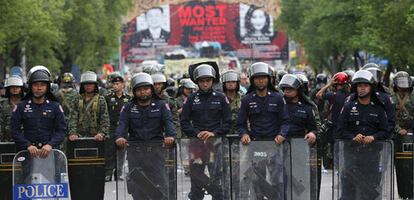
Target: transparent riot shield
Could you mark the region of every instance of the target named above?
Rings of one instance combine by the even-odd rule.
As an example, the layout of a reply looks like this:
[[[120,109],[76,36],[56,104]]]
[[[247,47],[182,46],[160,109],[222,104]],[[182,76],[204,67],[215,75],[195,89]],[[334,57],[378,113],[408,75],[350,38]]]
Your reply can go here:
[[[288,178],[288,183],[290,183],[291,193],[291,199],[310,200],[318,200],[318,171],[317,152],[316,145],[309,145],[307,141],[302,138],[293,138],[289,141],[290,145],[291,178]]]
[[[68,159],[68,164],[71,193],[73,199],[103,199],[105,192],[105,170],[104,166],[105,162],[104,142],[98,142],[93,138],[80,138],[75,141],[68,141],[66,151]]]
[[[414,172],[413,167],[413,145],[414,137],[412,133],[407,133],[409,134],[403,136],[401,135],[396,135],[394,139],[395,143],[394,142],[395,150],[395,162],[396,180],[398,192],[398,196],[403,199],[412,199],[413,197],[414,186],[413,181],[413,176]]]
[[[0,142],[0,199],[12,199],[13,194],[12,183],[12,167],[14,157],[16,153],[16,147],[14,143],[15,142]]]
[[[124,166],[122,180],[117,180],[118,194],[118,199],[123,200],[143,199],[158,200],[176,199],[176,157],[175,148],[165,148],[162,141],[140,141],[134,142],[128,141],[129,145],[126,150],[126,160],[124,160]]]
[[[351,140],[340,140],[335,142],[334,149],[335,154],[333,186],[333,199],[337,199],[346,200],[350,199],[365,200],[379,200],[394,199],[393,164],[393,145],[392,141],[376,141],[368,145],[361,144]]]
[[[178,146],[177,150],[178,154],[177,161],[177,199],[181,200],[194,199],[230,199],[230,189],[229,154],[229,144],[227,138],[212,138],[206,141],[203,141],[197,138],[192,138],[190,139],[182,139],[178,141]]]
[[[266,141],[258,141],[256,140],[247,145],[244,145],[240,142],[233,142],[231,146],[231,159],[232,181],[232,199],[243,200],[247,200],[278,199],[282,200],[286,199],[290,199],[290,184],[288,180],[291,174],[290,171],[290,152],[289,143],[286,142],[281,145],[277,145],[274,140]]]
[[[34,199],[39,200],[46,199],[67,200],[71,199],[67,169],[67,162],[66,157],[63,152],[53,149],[46,158],[32,157],[27,150],[18,152],[13,159],[13,200],[23,200]]]

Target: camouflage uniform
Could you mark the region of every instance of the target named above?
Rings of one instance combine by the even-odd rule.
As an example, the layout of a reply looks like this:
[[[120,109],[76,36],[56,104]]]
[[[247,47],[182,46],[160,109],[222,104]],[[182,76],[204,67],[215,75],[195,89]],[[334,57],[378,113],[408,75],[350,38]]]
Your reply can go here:
[[[109,118],[107,106],[106,102],[104,97],[96,94],[88,101],[85,100],[85,94],[81,94],[77,102],[78,117],[77,132],[78,136],[83,137],[94,137],[98,132],[104,135],[108,135],[110,123]]]
[[[236,132],[236,127],[238,115],[240,108],[242,96],[242,94],[238,93],[237,93],[236,97],[233,99],[228,98],[228,99],[230,102],[231,111],[232,117],[232,124],[231,128],[229,132],[229,136],[230,135],[238,134]]]
[[[177,112],[172,112],[173,116],[173,120],[177,119],[179,121],[173,121],[176,122],[176,130],[177,134],[176,137],[178,138],[182,138],[184,136],[182,132],[180,122],[179,124],[180,118],[180,113],[178,111],[180,108],[181,110],[183,106],[185,101],[185,98],[181,95],[182,96],[178,96],[175,100],[175,110],[176,108]]]
[[[10,141],[12,140],[10,132],[10,126],[11,114],[15,106],[11,104],[8,98],[1,98],[0,101],[0,141]]]
[[[413,121],[414,109],[414,93],[410,93],[406,98],[407,98],[403,104],[402,106],[401,103],[403,100],[397,93],[393,93],[392,98],[396,106],[396,125],[394,130],[395,134],[398,134],[401,129],[404,129],[408,131],[411,127]]]
[[[75,89],[71,88],[63,88],[54,94],[55,96],[59,101],[64,111],[65,119],[68,125],[68,135],[72,134],[73,133],[77,133],[76,129],[77,129],[78,114],[78,110],[76,109],[78,100],[80,95],[79,94]]]

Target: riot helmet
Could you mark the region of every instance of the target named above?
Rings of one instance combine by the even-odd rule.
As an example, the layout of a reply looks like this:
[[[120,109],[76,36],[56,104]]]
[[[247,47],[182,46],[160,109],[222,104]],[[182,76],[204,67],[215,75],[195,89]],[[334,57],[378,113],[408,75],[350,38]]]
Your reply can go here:
[[[355,72],[353,70],[349,69],[344,71],[343,72],[348,75],[348,82],[351,83],[352,81],[352,79],[355,74]]]
[[[148,86],[148,85],[153,87],[153,80],[151,76],[147,73],[141,72],[136,74],[132,77],[131,84],[132,91],[134,92],[137,87],[144,86]]]
[[[271,77],[272,72],[271,71],[270,67],[267,63],[261,62],[256,62],[250,66],[249,73],[250,78],[253,78],[259,76],[266,76]]]
[[[63,74],[61,78],[61,82],[64,83],[72,84],[74,81],[74,77],[72,73],[69,73],[67,72]]]
[[[24,85],[23,81],[21,77],[17,75],[13,75],[9,77],[5,80],[5,84],[4,86],[6,90],[5,93],[5,97],[7,98],[11,96],[9,87],[19,87],[21,88],[20,95],[22,97],[24,93]]]
[[[196,84],[191,81],[191,79],[187,78],[183,79],[181,79],[179,85],[179,87],[184,87],[190,89],[197,89],[197,88]]]
[[[36,66],[35,66],[30,69],[27,76],[28,84],[31,84],[35,82],[43,82],[50,83],[51,81],[51,74],[49,70],[45,67],[40,65]]]
[[[222,88],[225,93],[228,90],[226,86],[226,82],[236,82],[236,86],[235,90],[238,91],[239,91],[240,87],[240,77],[239,73],[233,70],[229,70],[222,74],[222,80],[223,86]]]
[[[91,83],[95,84],[95,88],[94,93],[97,93],[98,95],[99,91],[98,82],[96,73],[91,71],[87,71],[82,74],[81,73],[81,77],[80,81],[81,85],[79,91],[80,95],[81,94],[85,93],[84,85],[90,83]]]
[[[201,64],[194,69],[193,76],[195,80],[196,81],[197,81],[201,78],[211,78],[216,79],[216,73],[215,69],[211,66],[207,64]]]
[[[377,64],[373,63],[368,63],[361,68],[364,70],[366,70],[372,73],[374,77],[376,83],[380,83],[382,79],[382,72],[380,68]]]
[[[352,80],[352,84],[353,86],[359,83],[365,83],[373,85],[375,83],[375,79],[373,75],[369,71],[365,70],[360,70],[356,72]]]
[[[321,73],[322,74],[317,74],[316,79],[316,84],[327,84],[327,77],[326,75]]]
[[[283,77],[284,75],[288,74],[288,72],[284,70],[281,70],[277,72],[277,77],[279,82]]]
[[[301,81],[299,77],[292,74],[287,74],[283,76],[279,83],[279,88],[283,90],[283,89],[288,88],[292,88],[298,90],[300,89],[302,85]]]
[[[393,79],[394,91],[398,91],[396,90],[397,88],[408,89],[408,88],[412,89],[412,81],[410,76],[407,72],[403,71],[400,71],[396,73]]]

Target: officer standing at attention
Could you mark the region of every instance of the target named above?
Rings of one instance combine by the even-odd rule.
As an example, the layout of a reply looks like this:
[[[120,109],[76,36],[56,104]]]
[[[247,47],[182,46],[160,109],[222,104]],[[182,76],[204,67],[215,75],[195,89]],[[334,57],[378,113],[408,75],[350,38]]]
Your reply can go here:
[[[78,103],[77,109],[78,111],[78,116],[77,133],[70,133],[69,138],[70,141],[75,141],[79,137],[94,137],[96,141],[103,141],[109,130],[109,119],[107,105],[104,97],[99,94],[97,78],[97,74],[91,71],[87,71],[81,75],[80,98],[76,103]]]
[[[225,136],[231,128],[231,110],[228,99],[223,94],[213,90],[213,82],[218,79],[215,69],[210,64],[201,64],[194,69],[192,76],[199,88],[197,92],[191,94],[185,101],[181,115],[181,126],[182,130],[186,136],[192,138],[196,137],[200,139],[199,141],[192,144],[198,148],[202,148],[213,144],[206,141],[210,138],[215,137]],[[202,162],[196,162],[195,159],[190,160],[190,174],[197,172],[204,173],[206,167],[216,165],[216,167],[209,167],[210,178],[215,181],[210,183],[211,185],[220,184],[216,183],[220,178],[221,169],[218,165],[222,153],[217,151],[212,163],[209,162],[210,159],[204,159],[200,158]],[[188,196],[190,200],[196,200],[203,199],[205,194],[204,190],[207,186],[200,183],[196,177],[190,176],[191,182],[191,190]],[[213,197],[213,199],[223,199],[223,191],[219,190],[215,191],[208,191]],[[211,152],[203,152],[204,156],[201,157],[209,157]],[[217,143],[215,147],[219,147],[222,143]]]
[[[28,150],[31,156],[39,156],[43,158],[47,157],[52,148],[58,149],[65,137],[67,127],[65,122],[63,110],[50,90],[51,76],[49,70],[43,66],[35,66],[29,71],[28,76],[29,91],[19,104],[14,108],[11,120],[11,134],[17,146],[18,150]]]
[[[122,107],[120,116],[119,125],[116,130],[115,139],[117,146],[124,149],[128,147],[128,142],[139,141],[162,141],[166,147],[172,147],[176,133],[171,114],[168,104],[164,100],[160,100],[154,91],[153,82],[151,76],[146,73],[139,73],[134,75],[131,82],[132,90],[134,95],[133,99]],[[137,147],[135,148],[127,149],[127,158],[130,171],[136,167],[140,167],[147,177],[166,194],[167,180],[166,178],[164,154],[153,153],[160,149],[148,150],[142,150]],[[146,199],[146,193],[151,191],[142,191],[136,183],[140,180],[133,180],[127,183],[133,185],[127,186],[134,199]]]
[[[5,94],[5,98],[0,98],[0,141],[11,141],[10,124],[11,116],[14,108],[20,101],[24,94],[24,86],[22,78],[19,76],[15,75],[10,77],[5,81],[5,87],[6,89]]]
[[[121,150],[118,152],[115,147],[115,142],[114,137],[116,129],[118,125],[121,108],[130,100],[130,96],[124,92],[125,87],[124,78],[118,73],[116,72],[110,75],[111,79],[107,81],[111,82],[112,88],[109,93],[105,98],[108,108],[109,117],[110,121],[109,136],[109,141],[105,143],[105,151],[106,157],[105,162],[106,174],[105,181],[111,181],[114,171],[116,163],[120,163],[117,168],[119,170],[115,170],[114,179],[117,180],[122,174],[122,165],[125,155],[125,151]],[[116,157],[118,157],[118,162],[116,162]],[[114,154],[118,153],[118,156]]]
[[[362,144],[368,145],[377,140],[384,140],[390,138],[391,132],[388,131],[387,117],[384,106],[375,93],[374,77],[369,71],[363,70],[356,72],[352,80],[352,91],[356,94],[344,106],[339,116],[337,130],[341,139],[348,140],[352,140],[360,144],[351,143],[350,146],[344,147],[344,169],[352,170],[345,176],[341,177],[342,181],[342,199],[381,199],[381,194],[374,191],[380,191],[381,183],[380,175],[378,170],[380,162],[380,153],[381,149],[373,147],[359,145]],[[358,187],[358,182],[360,178],[364,179],[363,184],[368,186],[364,188]],[[359,148],[365,148],[361,152]]]
[[[238,132],[241,137],[241,142],[244,144],[249,144],[253,138],[273,138],[277,144],[282,144],[288,132],[288,113],[286,109],[285,102],[282,95],[274,91],[274,86],[271,86],[269,65],[262,62],[256,62],[250,68],[250,79],[251,85],[246,96],[242,98],[240,111],[238,116],[237,127]],[[250,124],[250,129],[248,129],[248,124]]]

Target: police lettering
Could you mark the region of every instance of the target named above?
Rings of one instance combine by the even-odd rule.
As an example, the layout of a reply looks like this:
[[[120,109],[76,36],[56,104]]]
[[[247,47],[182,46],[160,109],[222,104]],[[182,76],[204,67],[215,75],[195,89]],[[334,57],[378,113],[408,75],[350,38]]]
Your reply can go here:
[[[63,184],[41,184],[37,185],[26,185],[18,186],[17,189],[18,194],[17,195],[17,199],[29,199],[36,198],[63,197],[67,197],[67,194],[65,194],[64,189],[65,188]]]

